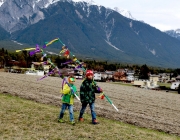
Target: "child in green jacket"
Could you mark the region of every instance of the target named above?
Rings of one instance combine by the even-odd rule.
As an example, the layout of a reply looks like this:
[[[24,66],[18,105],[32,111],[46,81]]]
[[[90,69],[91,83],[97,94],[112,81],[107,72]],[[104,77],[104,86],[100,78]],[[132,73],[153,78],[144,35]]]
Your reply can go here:
[[[68,107],[69,111],[70,120],[72,125],[75,125],[73,110],[73,106],[74,100],[75,95],[73,94],[76,94],[77,89],[75,85],[74,86],[75,78],[72,76],[71,75],[68,79],[68,82],[70,83],[66,83],[63,87],[61,92],[63,93],[62,102],[63,102],[62,105],[61,110],[59,116],[58,122],[59,122],[63,123],[64,121],[62,120],[64,115],[64,113],[67,107]]]

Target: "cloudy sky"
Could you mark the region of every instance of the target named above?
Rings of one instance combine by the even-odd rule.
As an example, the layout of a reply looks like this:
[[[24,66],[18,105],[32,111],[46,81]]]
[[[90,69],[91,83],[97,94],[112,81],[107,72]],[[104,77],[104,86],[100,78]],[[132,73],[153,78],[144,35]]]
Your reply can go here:
[[[99,5],[102,5],[106,7],[112,8],[117,7],[121,10],[126,10],[130,11],[133,17],[138,20],[142,20],[147,23],[156,28],[162,31],[167,30],[176,29],[180,29],[180,0],[92,0]],[[76,1],[84,1],[82,0],[73,0]]]

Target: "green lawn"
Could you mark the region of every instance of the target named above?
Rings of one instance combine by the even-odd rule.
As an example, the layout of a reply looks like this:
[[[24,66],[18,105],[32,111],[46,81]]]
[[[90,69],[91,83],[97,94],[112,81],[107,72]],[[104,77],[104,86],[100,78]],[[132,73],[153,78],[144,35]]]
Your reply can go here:
[[[162,83],[158,82],[157,84],[160,86],[165,86],[165,87],[170,89],[171,83]]]
[[[8,140],[12,139],[21,140],[29,139],[30,140],[34,139],[43,140],[180,140],[180,137],[175,136],[156,131],[143,128],[139,128],[139,127],[112,120],[98,117],[100,124],[96,125],[91,125],[91,116],[85,113],[85,121],[81,123],[76,121],[76,125],[72,126],[69,122],[69,115],[67,110],[64,119],[66,123],[58,123],[57,118],[59,114],[59,107],[37,103],[33,101],[22,99],[18,97],[12,96],[10,95],[0,94],[0,139],[4,140]],[[75,118],[77,121],[78,113],[79,112],[75,112]]]

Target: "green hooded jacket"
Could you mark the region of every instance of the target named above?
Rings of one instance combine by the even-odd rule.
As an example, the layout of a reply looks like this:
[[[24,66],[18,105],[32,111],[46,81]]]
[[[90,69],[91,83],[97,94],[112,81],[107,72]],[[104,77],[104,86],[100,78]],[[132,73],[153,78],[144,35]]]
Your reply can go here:
[[[63,90],[62,88],[61,93],[63,93],[62,101],[63,103],[67,103],[73,105],[74,101],[75,94],[74,96],[75,93],[76,94],[77,89],[75,85],[73,85],[69,84],[73,90],[74,91],[74,95],[71,91],[70,87],[66,84],[63,86]]]

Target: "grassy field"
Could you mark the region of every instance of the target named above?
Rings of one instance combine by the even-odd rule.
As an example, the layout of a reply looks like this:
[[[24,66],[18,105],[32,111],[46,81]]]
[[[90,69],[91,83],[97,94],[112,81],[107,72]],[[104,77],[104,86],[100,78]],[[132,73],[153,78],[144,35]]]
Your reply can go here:
[[[162,83],[158,82],[157,84],[160,86],[165,86],[165,87],[170,89],[171,85],[171,83]]]
[[[72,126],[69,122],[69,115],[67,110],[64,119],[66,123],[58,123],[57,118],[59,114],[59,107],[37,103],[29,100],[22,99],[18,97],[12,96],[10,95],[0,94],[1,105],[0,106],[0,139],[7,140],[12,139],[16,139],[18,140],[23,139],[55,140],[91,140],[89,139],[96,140],[136,140],[180,140],[180,137],[175,136],[156,131],[138,127],[131,125],[108,119],[97,117],[101,124],[97,125],[93,125],[89,122],[91,122],[91,116],[85,113],[85,121],[81,123],[76,121],[76,125]],[[79,112],[75,112],[75,118],[77,121],[78,113]]]

